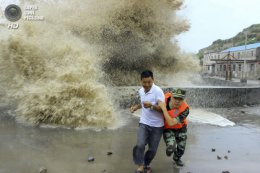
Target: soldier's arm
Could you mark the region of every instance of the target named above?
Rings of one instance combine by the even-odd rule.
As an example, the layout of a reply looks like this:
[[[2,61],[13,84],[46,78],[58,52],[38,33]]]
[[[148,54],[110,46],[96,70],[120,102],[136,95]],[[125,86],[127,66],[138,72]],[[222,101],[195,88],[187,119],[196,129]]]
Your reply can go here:
[[[189,114],[189,108],[186,108],[180,115],[175,118],[176,119],[178,123],[183,123],[185,119],[185,117],[186,119]]]
[[[166,107],[166,106],[164,102],[158,101],[158,105],[159,105],[163,113],[165,119],[170,126],[173,126],[177,124],[177,122],[176,118],[169,117],[171,116],[169,115]]]
[[[161,90],[162,91],[158,92],[156,97],[157,103],[156,105],[152,105],[151,109],[154,110],[156,110],[158,112],[163,113],[163,112],[160,106],[159,107],[159,102],[163,102],[164,104],[165,97],[163,91]]]

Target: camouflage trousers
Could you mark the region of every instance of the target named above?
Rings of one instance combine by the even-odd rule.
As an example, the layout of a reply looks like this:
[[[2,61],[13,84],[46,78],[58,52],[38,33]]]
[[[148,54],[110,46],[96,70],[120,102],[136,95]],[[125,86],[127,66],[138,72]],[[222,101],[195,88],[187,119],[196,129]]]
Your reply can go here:
[[[180,129],[164,129],[163,136],[166,146],[166,150],[168,149],[172,149],[174,154],[173,158],[174,157],[181,158],[185,151],[186,142],[187,138],[187,127],[184,127]]]

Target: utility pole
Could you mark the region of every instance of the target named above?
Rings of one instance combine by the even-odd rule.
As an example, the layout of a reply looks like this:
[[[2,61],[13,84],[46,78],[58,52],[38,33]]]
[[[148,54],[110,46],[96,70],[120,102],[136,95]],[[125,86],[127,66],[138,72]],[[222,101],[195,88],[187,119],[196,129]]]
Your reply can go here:
[[[247,31],[245,31],[245,42],[244,57],[244,67],[242,75],[243,74],[242,76],[241,83],[247,83],[247,70],[246,57],[247,43]]]

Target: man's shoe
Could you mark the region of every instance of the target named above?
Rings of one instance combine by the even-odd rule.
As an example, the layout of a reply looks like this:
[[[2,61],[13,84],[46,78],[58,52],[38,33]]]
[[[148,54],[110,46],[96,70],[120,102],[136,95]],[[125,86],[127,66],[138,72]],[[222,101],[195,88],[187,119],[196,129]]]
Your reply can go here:
[[[176,165],[181,167],[185,165],[184,164],[181,160],[180,158],[178,159],[174,159],[174,160],[176,164]]]
[[[174,147],[172,146],[168,146],[166,149],[166,154],[169,158],[171,156],[174,151]]]
[[[152,170],[150,166],[145,166],[144,169],[144,173],[152,173]]]

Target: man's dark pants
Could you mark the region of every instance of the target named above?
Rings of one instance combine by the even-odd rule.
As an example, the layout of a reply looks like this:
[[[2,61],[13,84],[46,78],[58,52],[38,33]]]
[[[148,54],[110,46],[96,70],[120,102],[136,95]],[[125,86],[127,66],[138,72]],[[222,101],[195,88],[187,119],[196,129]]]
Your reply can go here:
[[[146,166],[150,165],[151,162],[156,154],[157,149],[163,132],[163,128],[165,127],[153,127],[140,123],[139,126],[137,137],[137,143],[135,147],[133,149],[133,159],[136,165],[142,165]],[[148,150],[145,152],[145,147],[148,143]]]

